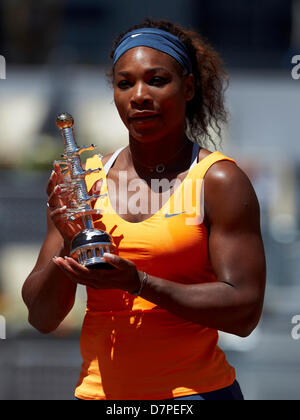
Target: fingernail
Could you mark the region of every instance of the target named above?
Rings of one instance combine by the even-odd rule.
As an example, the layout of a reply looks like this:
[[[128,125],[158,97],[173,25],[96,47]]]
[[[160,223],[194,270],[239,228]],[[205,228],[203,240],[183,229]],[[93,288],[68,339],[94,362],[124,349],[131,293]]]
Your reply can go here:
[[[113,260],[115,257],[113,254],[105,253],[104,252],[103,257]]]

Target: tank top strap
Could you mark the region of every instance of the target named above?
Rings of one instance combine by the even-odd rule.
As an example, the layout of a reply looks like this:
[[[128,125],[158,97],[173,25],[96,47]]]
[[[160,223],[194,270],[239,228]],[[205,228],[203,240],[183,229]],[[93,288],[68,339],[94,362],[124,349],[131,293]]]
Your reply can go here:
[[[119,148],[111,157],[104,166],[104,171],[106,175],[107,176],[111,168],[120,154],[126,147],[126,146]],[[197,165],[198,159],[198,155],[200,150],[200,146],[198,144],[194,143],[192,155],[191,165],[190,169]]]
[[[235,160],[226,156],[220,152],[217,151],[212,153],[204,158],[196,165],[195,166],[196,176],[203,179],[208,171],[212,165],[218,162],[223,161],[230,161],[236,163]]]
[[[214,152],[207,156],[198,163],[197,164],[199,150],[200,146],[195,143],[193,151],[193,157],[189,177],[194,175],[198,178],[204,178],[207,172],[212,165],[217,162],[222,161],[230,161],[235,163],[235,160],[224,155],[220,152]],[[118,156],[124,150],[126,146],[119,149],[115,152],[104,166],[99,155],[95,155],[95,156],[87,160],[86,165],[86,169],[93,169],[100,168],[103,170],[99,173],[91,174],[86,177],[86,181],[88,189],[92,188],[93,183],[102,178],[104,181],[109,171],[113,165]]]
[[[192,158],[190,170],[194,168],[197,165],[198,161],[198,157],[200,149],[200,145],[199,145],[196,143],[194,143],[193,147]]]
[[[119,148],[111,157],[104,166],[104,171],[106,175],[107,175],[109,171],[115,162],[117,158],[120,154],[126,147],[126,146]]]

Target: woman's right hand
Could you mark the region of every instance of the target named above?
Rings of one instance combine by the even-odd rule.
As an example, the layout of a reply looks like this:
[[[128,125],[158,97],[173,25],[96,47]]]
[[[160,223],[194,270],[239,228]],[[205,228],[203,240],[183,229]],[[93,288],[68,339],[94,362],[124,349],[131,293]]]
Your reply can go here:
[[[66,246],[69,247],[72,240],[75,235],[79,232],[84,229],[83,224],[80,219],[71,222],[65,215],[67,209],[69,204],[67,194],[63,192],[62,185],[64,183],[64,179],[62,175],[60,167],[58,164],[54,164],[54,169],[50,177],[47,187],[48,203],[47,203],[49,215],[57,229],[60,233],[63,239]]]
[[[59,165],[54,163],[54,170],[51,175],[47,186],[48,202],[48,209],[49,215],[57,229],[60,233],[64,240],[64,243],[68,248],[74,236],[85,228],[81,218],[79,218],[74,221],[70,221],[68,217],[65,217],[66,209],[70,207],[71,202],[67,192],[64,192],[62,186],[65,182]],[[100,195],[102,184],[102,180],[97,180],[89,192],[90,195]],[[92,209],[96,201],[96,199],[91,204]],[[97,215],[97,219],[99,220],[99,215]]]

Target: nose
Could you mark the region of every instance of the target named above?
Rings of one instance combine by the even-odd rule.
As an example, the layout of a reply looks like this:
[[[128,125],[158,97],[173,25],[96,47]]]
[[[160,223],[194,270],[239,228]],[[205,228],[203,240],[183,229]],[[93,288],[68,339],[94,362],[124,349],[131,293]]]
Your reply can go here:
[[[149,93],[148,85],[142,82],[138,83],[137,82],[132,92],[131,104],[133,107],[142,106],[148,105],[153,103],[153,101],[151,96]]]

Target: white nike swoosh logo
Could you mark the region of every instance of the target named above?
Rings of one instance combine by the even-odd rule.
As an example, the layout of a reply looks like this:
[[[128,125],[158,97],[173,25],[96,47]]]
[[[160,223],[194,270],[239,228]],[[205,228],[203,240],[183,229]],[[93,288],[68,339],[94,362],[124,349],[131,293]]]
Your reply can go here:
[[[181,215],[187,213],[185,212],[180,212],[182,213],[170,214],[165,214],[165,218],[169,218]]]

